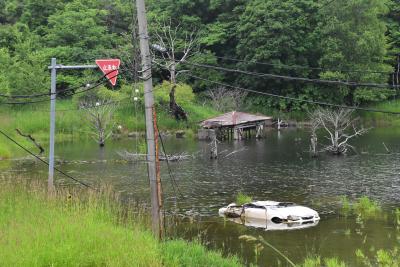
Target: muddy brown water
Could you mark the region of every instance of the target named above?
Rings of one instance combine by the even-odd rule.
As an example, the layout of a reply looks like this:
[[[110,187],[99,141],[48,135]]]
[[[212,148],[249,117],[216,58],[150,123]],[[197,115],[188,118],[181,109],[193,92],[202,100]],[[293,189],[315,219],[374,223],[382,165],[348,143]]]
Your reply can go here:
[[[371,256],[379,249],[388,249],[398,245],[400,236],[394,220],[393,210],[400,205],[400,129],[382,128],[371,130],[368,134],[352,142],[358,153],[342,157],[322,155],[315,160],[308,155],[309,134],[306,130],[296,129],[284,129],[279,133],[275,130],[269,130],[265,139],[222,142],[219,147],[221,154],[218,160],[209,160],[209,143],[185,139],[165,138],[166,149],[168,153],[187,152],[195,156],[185,161],[170,163],[172,173],[182,195],[174,192],[165,161],[162,165],[162,175],[166,208],[170,220],[173,213],[178,223],[171,231],[175,235],[189,240],[199,239],[210,248],[222,250],[225,254],[235,254],[247,264],[254,263],[261,266],[287,266],[286,261],[266,245],[257,258],[254,251],[254,244],[239,240],[238,236],[245,235],[261,236],[296,263],[301,263],[308,255],[319,255],[323,257],[337,257],[351,266],[358,266],[355,255],[356,249],[361,249]],[[146,166],[143,162],[128,164],[120,161],[120,156],[115,152],[125,150],[132,151],[136,149],[135,139],[122,139],[108,142],[102,150],[93,142],[85,141],[60,143],[56,145],[56,155],[64,162],[57,164],[61,169],[76,177],[92,184],[109,183],[124,196],[146,203],[149,199],[149,193]],[[258,200],[270,200],[294,202],[316,209],[321,214],[321,221],[315,226],[304,229],[284,231],[270,231],[265,229],[250,227],[232,222],[218,216],[218,209],[232,202],[239,191],[249,195]],[[380,217],[361,221],[356,215],[344,216],[339,213],[340,207],[338,197],[344,195],[352,199],[365,195],[380,202],[384,211]],[[3,177],[40,175],[46,178],[47,168],[31,160],[8,160],[0,162],[0,172]],[[57,174],[56,179],[58,186],[78,186],[66,178]],[[383,141],[392,153],[387,153]],[[224,157],[236,149],[240,151]]]

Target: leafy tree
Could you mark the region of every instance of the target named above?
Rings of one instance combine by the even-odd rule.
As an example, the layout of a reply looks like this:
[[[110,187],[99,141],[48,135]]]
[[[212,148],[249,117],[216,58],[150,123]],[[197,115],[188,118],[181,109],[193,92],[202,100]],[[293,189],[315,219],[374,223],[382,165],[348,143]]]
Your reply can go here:
[[[273,0],[148,0],[147,4],[150,30],[156,28],[155,20],[171,20],[175,24],[181,24],[181,35],[197,30],[200,52],[190,58],[191,62],[222,66],[260,72],[303,77],[362,82],[391,83],[391,75],[384,72],[393,72],[400,50],[400,0],[289,0],[285,1]],[[100,57],[120,57],[124,67],[136,70],[139,66],[135,9],[131,0],[9,0],[0,2],[0,60],[10,68],[10,75],[4,76],[5,70],[0,70],[0,91],[9,93],[40,92],[48,90],[48,65],[51,57],[56,57],[62,64],[89,63]],[[189,74],[227,83],[240,85],[254,89],[302,99],[319,100],[335,103],[359,104],[386,99],[393,91],[379,89],[342,87],[273,79],[262,79],[181,64],[180,68],[190,70]],[[284,110],[304,110],[311,106],[294,101],[249,95],[247,102],[259,109],[272,107]],[[58,90],[80,84],[100,76],[93,72],[70,71],[58,73]],[[211,83],[192,78],[182,73],[177,81],[190,84],[195,92],[199,94],[216,86]],[[156,69],[154,76],[156,82],[169,79],[168,73]],[[268,63],[260,64],[232,61],[220,57],[241,59]],[[137,80],[137,75],[133,72],[127,76],[129,81]],[[303,68],[288,68],[281,64],[305,66]],[[346,70],[361,70],[352,73]]]
[[[400,52],[400,1],[398,0],[392,0],[387,3],[389,10],[388,15],[387,13],[388,40],[389,42],[391,55],[397,56]]]
[[[23,10],[21,16],[20,21],[28,25],[30,29],[31,29],[36,33],[43,36],[48,25],[48,18],[53,14],[64,8],[65,4],[72,1],[70,0],[65,1],[57,0],[25,0],[23,6]]]
[[[308,67],[314,67],[318,65],[318,60],[320,53],[316,46],[317,38],[315,38],[316,17],[311,14],[316,12],[317,7],[315,1],[309,0],[293,0],[287,1],[271,0],[267,1],[259,0],[249,1],[237,24],[238,42],[236,50],[238,56],[247,61],[268,62],[272,64],[239,63],[238,66],[247,70],[268,73],[274,73],[292,76],[306,77],[316,75]],[[282,80],[272,79],[255,79],[254,77],[240,76],[237,81],[247,86],[262,91],[266,91],[282,95],[298,97],[303,95],[307,98],[312,97],[309,93],[311,87],[299,82],[290,82]],[[278,106],[282,109],[294,109],[300,107],[294,102],[282,101],[278,99],[272,99],[268,101],[270,105]],[[293,65],[301,65],[307,68],[289,68],[282,66],[282,64]]]
[[[28,95],[38,93],[44,93],[48,92],[50,87],[49,78],[47,67],[48,64],[42,54],[38,53],[32,53],[26,58],[14,58],[13,60],[18,59],[11,66],[9,70],[7,75],[9,83],[9,93],[12,95],[17,95],[24,94]]]
[[[6,1],[0,1],[0,24],[5,24],[9,23],[12,24],[17,22],[21,15],[23,10],[23,5],[21,1],[15,0],[10,0]]]
[[[57,57],[63,60],[64,63],[75,62],[84,62],[92,60],[102,54],[102,50],[112,47],[112,35],[107,35],[107,29],[103,22],[107,14],[107,10],[101,10],[89,7],[79,0],[77,0],[66,5],[64,10],[61,10],[48,18],[49,24],[45,38],[46,43],[49,47],[58,48],[52,52],[58,53]]]
[[[320,43],[323,54],[320,60],[321,67],[329,69],[337,69],[337,71],[324,71],[319,75],[323,78],[328,78],[354,81],[357,82],[365,82],[388,83],[389,75],[383,72],[391,73],[392,68],[386,63],[388,50],[387,39],[385,35],[386,29],[385,22],[381,19],[387,12],[387,1],[377,0],[339,0],[331,3],[329,9],[323,10],[322,15],[328,19],[323,22],[320,28]],[[365,88],[356,88],[349,87],[340,89],[347,103],[351,104],[360,103],[364,101],[374,101],[386,99],[390,91],[380,90]],[[339,70],[361,70],[353,72],[345,72]]]
[[[0,71],[0,94],[7,95],[9,94],[9,90],[10,86],[9,81],[7,77],[8,68],[1,68]],[[2,48],[0,50],[0,66],[10,66],[11,64],[11,58],[7,50],[8,49]],[[1,97],[0,97],[0,103],[2,99],[3,100],[5,99]]]

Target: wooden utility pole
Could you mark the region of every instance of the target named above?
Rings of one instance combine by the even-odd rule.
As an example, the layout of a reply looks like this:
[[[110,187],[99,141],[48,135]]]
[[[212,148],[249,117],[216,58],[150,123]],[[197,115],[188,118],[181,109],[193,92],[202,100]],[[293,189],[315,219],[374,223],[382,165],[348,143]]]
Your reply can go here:
[[[148,39],[149,39],[147,27],[147,20],[144,0],[136,0],[137,13],[139,32],[140,46],[142,62],[142,72],[144,83],[144,93],[145,109],[146,127],[147,149],[148,175],[150,183],[152,212],[152,229],[155,236],[161,239],[162,235],[162,215],[161,211],[162,205],[161,198],[160,177],[157,173],[159,169],[157,166],[156,143],[155,128],[155,115],[153,91],[151,68],[151,58]]]

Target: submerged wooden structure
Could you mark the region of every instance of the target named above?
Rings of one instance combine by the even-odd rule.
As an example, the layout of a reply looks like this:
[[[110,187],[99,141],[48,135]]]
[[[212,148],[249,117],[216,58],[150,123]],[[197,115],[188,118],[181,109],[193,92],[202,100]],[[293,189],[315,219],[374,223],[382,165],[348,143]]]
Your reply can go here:
[[[265,124],[272,124],[272,117],[262,115],[258,115],[242,112],[232,111],[213,118],[202,121],[200,125],[203,129],[208,130],[213,129],[220,140],[229,139],[239,140],[249,138],[253,135],[257,138],[261,137]]]

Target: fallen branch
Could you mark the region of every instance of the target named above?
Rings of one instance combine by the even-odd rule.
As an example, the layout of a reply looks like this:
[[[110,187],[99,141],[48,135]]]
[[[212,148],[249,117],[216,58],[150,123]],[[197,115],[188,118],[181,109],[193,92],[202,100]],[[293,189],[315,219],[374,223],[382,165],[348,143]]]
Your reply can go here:
[[[181,153],[183,154],[173,155],[160,155],[159,158],[160,161],[178,161],[185,160],[193,156],[186,153]]]
[[[391,153],[389,149],[387,147],[383,141],[382,143],[388,154],[390,154]]]
[[[45,151],[43,147],[38,143],[36,142],[35,138],[31,137],[33,136],[29,134],[23,134],[19,129],[15,129],[19,135],[23,136],[23,137],[27,138],[40,150],[39,155],[43,153]]]
[[[147,154],[133,153],[126,151],[118,151],[117,154],[124,160],[129,161],[127,162],[146,161]],[[186,160],[193,157],[192,155],[185,153],[180,153],[182,154],[170,155],[161,154],[158,159],[161,161],[166,161],[168,158],[168,161],[179,161]]]
[[[226,158],[236,153],[241,152],[247,150],[246,146],[245,148],[244,146],[243,148],[233,151],[224,156],[224,158]]]
[[[118,151],[117,153],[122,159],[130,162],[141,161],[146,161],[146,156],[148,155],[144,154],[137,153],[133,153],[126,151]]]

